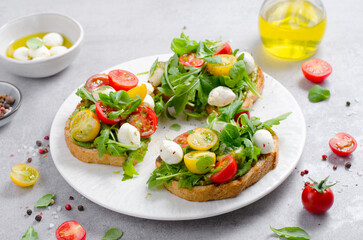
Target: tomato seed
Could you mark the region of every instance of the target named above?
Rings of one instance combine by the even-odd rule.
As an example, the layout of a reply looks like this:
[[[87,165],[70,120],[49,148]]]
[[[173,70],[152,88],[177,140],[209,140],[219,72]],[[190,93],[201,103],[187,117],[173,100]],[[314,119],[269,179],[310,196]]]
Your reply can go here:
[[[65,205],[65,209],[69,211],[69,210],[73,209],[72,208],[70,204],[66,204],[68,205]]]

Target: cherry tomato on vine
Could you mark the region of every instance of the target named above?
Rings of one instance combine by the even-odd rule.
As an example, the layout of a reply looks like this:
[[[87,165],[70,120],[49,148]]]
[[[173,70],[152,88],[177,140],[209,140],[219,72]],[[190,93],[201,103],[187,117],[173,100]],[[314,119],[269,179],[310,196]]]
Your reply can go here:
[[[111,86],[117,91],[123,90],[127,91],[137,86],[137,85],[139,81],[137,77],[132,73],[124,70],[116,69],[118,70],[113,70],[109,72],[108,76],[109,78],[110,86]]]
[[[196,57],[196,53],[188,53],[181,55],[179,58],[180,63],[187,67],[195,67],[197,68],[203,66],[204,62],[204,60]]]
[[[325,185],[326,181],[327,181],[328,177],[327,177],[319,183],[311,179],[314,183],[312,184],[308,184],[305,188],[302,193],[302,202],[305,209],[312,213],[323,213],[330,209],[334,202],[334,196],[332,190],[329,188],[334,185],[335,185],[335,183],[331,185]]]
[[[158,125],[158,120],[157,116],[153,110],[148,107],[144,106],[139,106],[135,112],[131,113],[129,117],[127,118],[127,122],[136,127],[140,132],[140,136],[146,138],[146,137],[150,137],[156,130]]]
[[[210,180],[217,183],[223,183],[232,180],[235,175],[237,171],[237,163],[233,156],[229,155],[227,155],[220,161],[217,162],[215,167],[213,168],[216,169],[220,169],[218,172],[214,173],[210,176]]]
[[[351,135],[344,133],[338,133],[329,141],[329,145],[332,151],[336,154],[340,156],[347,156],[354,152],[357,147],[357,142]]]
[[[100,87],[105,85],[109,85],[109,79],[107,75],[103,74],[96,74],[90,77],[89,77],[85,84],[85,89],[90,92],[91,92],[96,89]]]
[[[315,83],[319,83],[326,79],[331,73],[332,72],[332,68],[330,64],[323,60],[319,59],[312,59],[302,64],[302,69],[303,73],[308,80]]]

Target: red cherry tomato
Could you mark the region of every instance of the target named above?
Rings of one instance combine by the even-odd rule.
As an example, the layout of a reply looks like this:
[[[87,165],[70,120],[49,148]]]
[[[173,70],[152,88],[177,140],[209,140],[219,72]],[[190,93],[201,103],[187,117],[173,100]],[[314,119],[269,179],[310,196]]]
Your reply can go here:
[[[121,116],[118,117],[114,119],[109,119],[108,114],[113,111],[115,111],[117,110],[105,105],[100,100],[96,102],[96,112],[97,116],[103,123],[111,125],[121,121],[122,120]]]
[[[127,118],[127,122],[136,127],[140,132],[140,136],[146,138],[146,137],[150,137],[156,130],[158,125],[158,120],[157,116],[153,110],[148,107],[144,106],[139,106],[135,112],[131,113],[131,115]]]
[[[96,74],[88,78],[87,82],[86,80],[85,89],[90,92],[91,92],[96,89],[104,85],[109,85],[109,79],[107,75],[103,74]]]
[[[237,164],[235,159],[230,155],[226,155],[222,160],[217,162],[215,167],[213,168],[215,169],[222,168],[217,172],[212,174],[210,178],[213,182],[220,183],[228,182],[228,181],[232,180],[235,175],[237,171]]]
[[[228,54],[228,55],[232,54],[232,50],[231,47],[228,42],[227,42],[223,44],[215,50],[214,56],[217,55],[224,54]]]
[[[111,85],[116,91],[123,90],[127,91],[137,86],[137,85],[139,81],[137,77],[133,74],[130,72],[124,70],[116,69],[118,70],[114,70],[110,71],[108,75],[110,83],[110,87]]]
[[[84,228],[76,221],[70,220],[72,221],[67,221],[63,223],[57,228],[56,233],[56,239],[59,240],[85,240],[86,238],[86,232]]]
[[[351,135],[344,133],[338,133],[329,141],[329,145],[332,151],[336,154],[340,156],[347,156],[353,152],[354,152],[357,147],[357,142]]]
[[[173,141],[180,145],[182,147],[180,148],[184,148],[188,146],[189,146],[187,139],[190,134],[189,132],[186,132],[176,137]]]
[[[239,117],[241,116],[239,115],[246,114],[247,114],[248,118],[249,119],[250,119],[250,115],[249,111],[242,111],[244,112],[240,112],[235,115],[234,119],[237,123]],[[241,123],[238,124],[243,125]]]
[[[204,65],[204,60],[196,57],[196,53],[187,53],[182,55],[179,58],[180,63],[187,67],[194,67],[198,68]]]
[[[325,189],[324,192],[320,193],[315,189],[310,186],[306,186],[302,193],[302,202],[305,209],[312,213],[323,213],[327,211],[333,204],[334,200],[334,196],[332,190],[329,188]]]
[[[302,71],[306,78],[312,82],[316,83],[320,83],[330,75],[332,71],[332,68],[330,64],[323,60],[319,59],[312,59],[302,64]]]

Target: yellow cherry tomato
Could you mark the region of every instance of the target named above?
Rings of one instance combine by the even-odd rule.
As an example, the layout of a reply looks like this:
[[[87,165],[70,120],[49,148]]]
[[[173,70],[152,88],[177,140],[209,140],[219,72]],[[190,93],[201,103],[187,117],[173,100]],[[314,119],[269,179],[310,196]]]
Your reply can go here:
[[[214,152],[204,151],[194,151],[187,153],[184,157],[184,162],[188,169],[190,171],[197,174],[203,174],[209,171],[212,169],[214,165],[216,160],[216,156]]]
[[[193,130],[193,133],[188,136],[187,141],[190,146],[191,147],[196,150],[207,150],[211,148],[216,144],[218,140],[218,136],[211,130],[207,128],[197,128]]]
[[[38,180],[39,176],[39,171],[35,168],[29,165],[25,164],[18,164],[13,166],[10,175],[11,180],[17,185],[23,187],[27,187],[33,185]]]
[[[207,65],[207,69],[212,75],[217,76],[221,76],[221,75],[225,76],[229,76],[229,71],[237,61],[237,58],[233,55],[223,54],[219,55],[220,56],[222,60],[222,63],[208,63]]]
[[[100,130],[100,122],[96,114],[93,112],[89,110],[82,110],[80,111],[74,115],[71,121],[70,128],[71,136],[76,140],[80,142],[87,142],[91,141],[96,138]]]
[[[127,92],[130,97],[131,98],[136,99],[138,94],[139,97],[140,95],[140,97],[143,101],[147,94],[147,89],[146,84],[141,84],[143,85],[137,86],[133,88],[128,91]]]

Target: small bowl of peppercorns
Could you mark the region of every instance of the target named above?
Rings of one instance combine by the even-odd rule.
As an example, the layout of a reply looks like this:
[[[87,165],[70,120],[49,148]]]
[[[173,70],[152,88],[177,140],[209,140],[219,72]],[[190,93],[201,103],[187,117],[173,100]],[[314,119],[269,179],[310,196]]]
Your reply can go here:
[[[11,83],[0,81],[0,127],[10,122],[12,118],[13,118],[20,107],[22,99],[22,95],[19,89]]]

